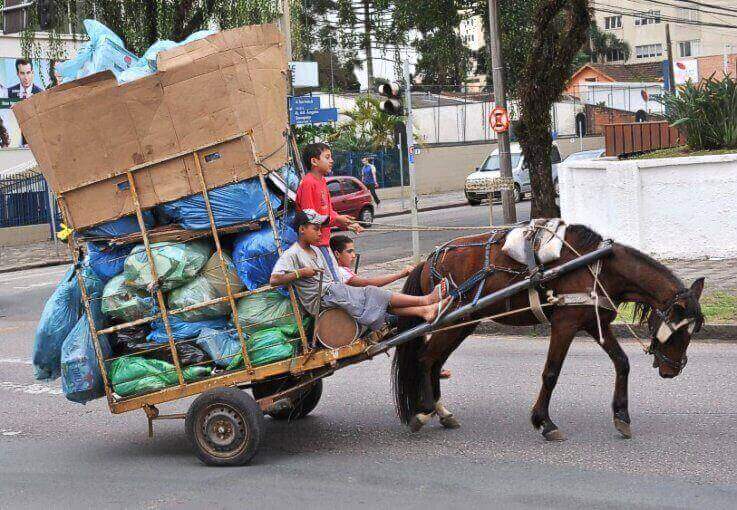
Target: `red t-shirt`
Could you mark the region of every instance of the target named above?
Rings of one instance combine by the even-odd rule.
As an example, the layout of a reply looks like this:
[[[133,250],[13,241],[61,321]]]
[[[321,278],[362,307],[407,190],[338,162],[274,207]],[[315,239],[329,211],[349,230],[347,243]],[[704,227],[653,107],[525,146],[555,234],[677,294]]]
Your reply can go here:
[[[307,173],[300,183],[297,192],[296,201],[298,210],[313,209],[319,214],[328,216],[330,220],[327,226],[323,227],[321,231],[322,235],[318,246],[329,246],[331,231],[330,227],[336,226],[335,219],[338,215],[333,208],[331,203],[326,181],[323,177],[316,177],[311,173]]]

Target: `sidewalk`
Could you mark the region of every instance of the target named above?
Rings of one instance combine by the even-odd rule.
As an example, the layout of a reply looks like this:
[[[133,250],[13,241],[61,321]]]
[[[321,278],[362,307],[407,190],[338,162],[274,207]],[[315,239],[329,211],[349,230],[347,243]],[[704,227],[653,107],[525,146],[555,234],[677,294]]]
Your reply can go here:
[[[444,193],[421,195],[418,196],[418,207],[420,211],[463,206],[468,204],[463,191],[453,191]],[[402,198],[383,199],[376,211],[375,217],[385,217],[408,213],[410,209],[411,204],[408,193],[404,200],[404,208],[402,208]]]
[[[11,272],[11,271],[41,267],[63,263],[72,262],[67,245],[61,242],[56,245],[51,241],[47,241],[28,245],[7,247],[6,246],[0,247],[0,273]]]

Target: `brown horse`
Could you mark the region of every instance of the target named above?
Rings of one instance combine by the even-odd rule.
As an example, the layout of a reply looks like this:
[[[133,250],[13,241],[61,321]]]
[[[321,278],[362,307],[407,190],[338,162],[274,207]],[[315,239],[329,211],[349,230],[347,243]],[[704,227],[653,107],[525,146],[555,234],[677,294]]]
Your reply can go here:
[[[588,296],[595,290],[605,289],[615,306],[606,308],[585,304],[546,307],[544,313],[552,328],[547,358],[542,376],[542,386],[531,415],[532,424],[549,440],[561,440],[565,437],[549,416],[549,402],[571,342],[577,332],[584,331],[597,339],[612,361],[616,372],[613,402],[614,425],[623,437],[631,437],[627,390],[629,363],[610,326],[617,313],[611,309],[625,302],[634,302],[641,321],[649,325],[652,341],[649,350],[661,377],[672,378],[680,373],[687,361],[686,352],[692,334],[700,329],[703,322],[699,301],[703,287],[703,278],[697,279],[689,289],[665,266],[648,256],[628,246],[614,243],[611,255],[603,259],[598,267],[585,267],[562,276],[546,284],[538,294],[551,297],[567,295]],[[465,304],[529,276],[528,267],[508,257],[501,249],[508,230],[498,230],[490,233],[455,239],[436,251],[411,274],[404,286],[404,292],[416,295],[427,294],[440,277],[448,277],[465,291],[454,304]],[[460,424],[440,401],[439,373],[449,356],[475,329],[477,323],[437,332],[398,347],[395,353],[392,372],[396,406],[400,420],[416,432],[436,413],[446,428],[455,428]],[[529,310],[530,300],[526,291],[478,311],[469,319],[477,319],[520,309],[528,310],[497,319],[499,323],[516,326],[534,325],[542,322]],[[603,243],[600,235],[583,225],[568,225],[560,258],[546,267],[551,268],[596,249]],[[471,289],[461,283],[474,278],[480,283]],[[417,323],[405,322],[399,325],[403,331]],[[600,284],[595,287],[595,274]]]

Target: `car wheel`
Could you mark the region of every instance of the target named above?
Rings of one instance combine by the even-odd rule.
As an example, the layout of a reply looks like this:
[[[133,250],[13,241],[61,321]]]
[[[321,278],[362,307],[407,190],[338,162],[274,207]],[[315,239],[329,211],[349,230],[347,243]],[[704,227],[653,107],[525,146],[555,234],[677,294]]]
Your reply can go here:
[[[373,209],[369,207],[364,207],[366,208],[362,209],[359,215],[359,219],[361,222],[362,226],[369,228],[373,224],[374,218],[374,214]]]
[[[469,204],[469,205],[473,206],[477,206],[481,204],[481,200],[473,199],[468,196],[466,197]]]
[[[556,197],[560,196],[559,183],[558,179],[555,179],[554,182],[554,189],[555,195]]]
[[[522,192],[520,187],[519,184],[515,183],[514,186],[514,192],[513,194],[515,203],[518,203],[522,201]]]

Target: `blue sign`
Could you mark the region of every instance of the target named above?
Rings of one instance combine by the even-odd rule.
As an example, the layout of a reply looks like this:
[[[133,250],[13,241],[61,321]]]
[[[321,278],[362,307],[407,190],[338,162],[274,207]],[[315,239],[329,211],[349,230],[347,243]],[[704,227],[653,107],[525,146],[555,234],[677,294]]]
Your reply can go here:
[[[320,108],[320,98],[311,96],[298,96],[294,97],[289,97],[289,104],[290,110],[316,110]]]
[[[338,117],[337,108],[330,108],[324,109],[316,108],[318,109],[300,110],[290,110],[290,124],[295,125],[313,124],[331,122],[336,122]]]

